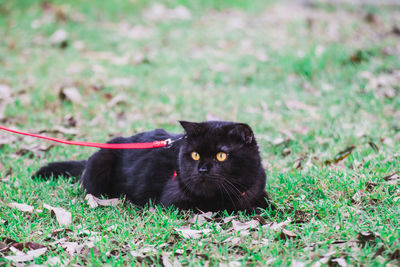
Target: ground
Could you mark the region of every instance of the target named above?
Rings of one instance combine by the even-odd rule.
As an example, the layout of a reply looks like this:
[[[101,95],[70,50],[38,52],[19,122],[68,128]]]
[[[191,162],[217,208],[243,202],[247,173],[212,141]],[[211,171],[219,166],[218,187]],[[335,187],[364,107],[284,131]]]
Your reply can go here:
[[[268,265],[284,266],[325,265],[398,265],[400,256],[400,154],[400,6],[393,1],[364,1],[293,1],[213,1],[161,0],[157,2],[140,0],[122,1],[0,1],[0,125],[56,137],[102,143],[115,136],[128,136],[138,132],[159,128],[181,133],[178,120],[202,121],[210,118],[246,122],[254,129],[268,177],[267,190],[278,209],[264,212],[259,216],[240,214],[231,216],[210,214],[195,216],[192,212],[164,211],[159,207],[136,208],[122,199],[113,206],[96,206],[95,199],[85,199],[85,192],[70,180],[39,182],[30,179],[31,174],[46,162],[70,159],[85,159],[97,149],[57,145],[35,139],[0,132],[0,265],[16,264],[81,265],[198,265],[223,266]]]

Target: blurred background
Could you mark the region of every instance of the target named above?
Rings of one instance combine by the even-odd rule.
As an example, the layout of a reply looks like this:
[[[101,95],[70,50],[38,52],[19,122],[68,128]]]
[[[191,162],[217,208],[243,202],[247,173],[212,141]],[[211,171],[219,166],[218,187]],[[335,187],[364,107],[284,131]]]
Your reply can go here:
[[[398,147],[400,120],[399,101],[400,9],[398,1],[279,1],[209,0],[203,1],[169,0],[152,1],[136,0],[96,1],[14,1],[0,0],[0,118],[2,124],[30,131],[89,141],[105,141],[116,135],[128,135],[158,127],[171,131],[180,132],[177,120],[199,121],[217,119],[245,122],[252,126],[259,140],[267,169],[281,170],[321,164],[343,149],[352,145],[361,146],[358,156],[360,162],[372,153],[369,148],[379,149],[391,156]],[[71,148],[74,158],[92,153],[78,148]],[[63,158],[70,153],[58,149],[50,156]],[[8,136],[3,138],[3,143],[11,143]]]

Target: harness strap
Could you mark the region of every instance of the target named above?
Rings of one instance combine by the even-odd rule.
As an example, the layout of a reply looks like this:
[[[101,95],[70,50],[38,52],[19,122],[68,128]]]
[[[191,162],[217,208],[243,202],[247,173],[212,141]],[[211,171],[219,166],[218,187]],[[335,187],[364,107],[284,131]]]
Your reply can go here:
[[[2,130],[18,134],[47,140],[64,144],[82,146],[101,148],[110,149],[147,149],[154,148],[165,147],[171,144],[171,139],[164,140],[144,143],[120,143],[116,144],[108,143],[99,143],[89,142],[73,141],[56,138],[35,134],[25,132],[11,129],[4,127],[0,125],[0,130]]]

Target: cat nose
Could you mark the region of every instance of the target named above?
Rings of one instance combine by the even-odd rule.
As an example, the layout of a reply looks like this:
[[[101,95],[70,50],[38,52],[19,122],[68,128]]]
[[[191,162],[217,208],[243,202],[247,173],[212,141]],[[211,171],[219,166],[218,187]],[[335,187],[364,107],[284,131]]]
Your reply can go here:
[[[208,168],[206,166],[202,166],[199,170],[199,173],[203,174],[208,172]]]

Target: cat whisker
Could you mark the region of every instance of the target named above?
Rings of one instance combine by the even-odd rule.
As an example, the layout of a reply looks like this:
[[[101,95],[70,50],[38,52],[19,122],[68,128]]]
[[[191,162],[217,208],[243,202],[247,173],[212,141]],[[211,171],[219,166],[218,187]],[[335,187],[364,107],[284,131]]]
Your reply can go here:
[[[236,202],[237,201],[234,201],[231,197],[231,193],[230,195],[227,188],[225,188],[224,184],[221,184],[222,187],[227,194],[231,201],[235,209],[237,209]]]

